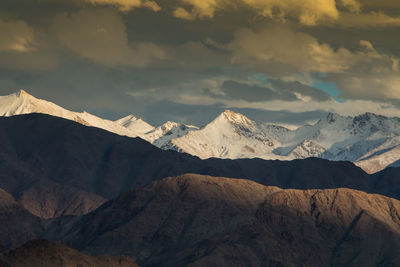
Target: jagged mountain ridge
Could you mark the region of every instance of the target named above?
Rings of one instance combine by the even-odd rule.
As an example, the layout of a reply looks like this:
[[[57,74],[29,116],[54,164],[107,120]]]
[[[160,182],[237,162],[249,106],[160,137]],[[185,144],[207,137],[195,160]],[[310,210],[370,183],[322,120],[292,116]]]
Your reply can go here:
[[[6,263],[12,265],[30,263],[56,265],[55,258],[78,264],[82,261],[100,264],[103,259],[109,264],[135,264],[130,260],[104,256],[91,258],[80,253],[130,256],[136,262],[143,266],[299,266],[398,266],[400,262],[400,201],[379,195],[344,188],[303,190],[287,189],[271,186],[264,186],[248,179],[237,179],[189,174],[157,180],[148,186],[127,192],[110,201],[88,214],[81,216],[65,216],[49,221],[30,215],[7,193],[0,190],[0,218],[4,231],[0,231],[0,242],[4,246],[15,250],[0,254],[0,264]],[[40,238],[64,244],[81,252],[43,240],[29,242],[21,248],[14,249],[29,240],[34,240]]]
[[[85,111],[81,112],[76,112],[65,109],[51,102],[36,98],[25,91],[21,89],[19,92],[5,96],[0,96],[0,116],[10,116],[34,113],[41,113],[59,117],[77,122],[87,126],[97,127],[123,136],[134,137],[139,137],[152,143],[159,147],[163,145],[173,138],[179,137],[185,134],[189,131],[198,127],[171,122],[165,124],[156,128],[140,118],[138,118],[133,115],[129,115],[115,121],[100,118]]]
[[[345,187],[384,195],[400,199],[400,188],[398,176],[399,168],[390,168],[375,175],[368,175],[350,162],[332,161],[316,158],[288,161],[271,161],[259,159],[239,159],[235,160],[215,159],[202,160],[197,157],[170,150],[162,150],[139,138],[131,138],[117,135],[104,130],[92,127],[87,127],[72,121],[43,114],[28,114],[9,117],[0,117],[0,187],[10,193],[27,209],[36,215],[45,218],[52,218],[64,215],[78,215],[87,213],[96,208],[105,201],[111,199],[128,190],[144,186],[154,181],[165,177],[191,173],[238,178],[248,178],[265,185],[271,185],[286,188],[308,189],[315,188],[334,188]]]
[[[311,190],[283,190],[277,187],[266,187],[248,180],[232,179],[189,174],[158,181],[142,189],[138,189],[124,194],[93,212],[70,222],[61,220],[47,232],[48,237],[61,241],[84,252],[91,253],[105,252],[116,255],[129,255],[139,264],[143,266],[319,266],[379,266],[385,263],[388,267],[400,264],[399,250],[400,246],[400,202],[380,195],[371,195],[357,190],[341,189]]]
[[[38,112],[60,117],[78,122],[84,125],[98,127],[117,134],[132,137],[139,137],[162,149],[171,149],[197,156],[203,159],[214,157],[231,159],[246,158],[255,158],[289,160],[312,157],[318,157],[330,160],[342,160],[351,161],[369,173],[374,173],[394,164],[400,160],[400,155],[398,147],[400,143],[400,119],[386,117],[370,113],[366,113],[355,117],[347,117],[332,113],[312,125],[303,126],[295,130],[290,130],[281,126],[255,122],[243,115],[228,110],[222,113],[214,120],[202,128],[173,122],[168,122],[156,128],[134,115],[130,115],[116,121],[105,120],[85,112],[73,112],[62,108],[50,102],[38,99],[21,90],[20,92],[8,96],[0,97],[0,115],[7,116]]]
[[[63,108],[51,102],[45,101],[47,100],[38,99],[21,89],[19,92],[6,96],[0,96],[0,116],[10,116],[23,114],[38,113],[48,114],[77,122],[87,126],[91,126],[101,128],[111,132],[132,137],[137,137],[139,133],[124,127],[119,124],[112,121],[103,119],[86,112],[87,111],[79,112],[74,112]]]
[[[342,160],[354,162],[368,172],[372,174],[381,170],[400,159],[400,154],[397,148],[400,143],[400,118],[390,118],[370,113],[366,113],[355,117],[346,117],[331,113],[313,125],[303,126],[295,130],[291,130],[278,126],[257,123],[240,114],[226,111],[216,119],[198,131],[192,131],[180,138],[172,139],[169,147],[181,152],[185,152],[203,158],[217,157],[234,159],[239,158],[256,158],[289,160],[312,157],[318,157],[330,160]]]

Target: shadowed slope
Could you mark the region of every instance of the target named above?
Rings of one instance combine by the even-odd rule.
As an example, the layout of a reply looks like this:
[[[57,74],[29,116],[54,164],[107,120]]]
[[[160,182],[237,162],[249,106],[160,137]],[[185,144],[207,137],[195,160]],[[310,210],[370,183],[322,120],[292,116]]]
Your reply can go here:
[[[326,160],[312,158],[304,160],[284,161],[269,161],[258,159],[227,160],[215,159],[202,160],[192,156],[172,151],[163,151],[140,139],[119,136],[97,128],[87,127],[74,122],[41,114],[30,114],[0,119],[0,187],[10,193],[35,214],[48,218],[66,214],[80,215],[92,210],[102,204],[104,200],[113,198],[131,189],[141,187],[161,178],[189,173],[196,173],[208,175],[251,179],[262,184],[290,188],[304,189],[319,188],[333,188],[344,187],[382,194],[400,199],[400,191],[389,186],[377,186],[377,176],[370,176],[349,162],[330,162]],[[398,181],[398,176],[388,175],[379,180],[379,185],[385,185],[387,181]],[[45,199],[36,196],[46,195]]]
[[[35,216],[30,213],[19,204],[11,195],[0,188],[0,246],[8,247],[12,247],[20,245],[25,242],[32,239],[36,238],[41,235],[45,232],[45,225],[43,220]]]
[[[145,188],[126,193],[72,223],[65,224],[59,222],[48,235],[80,250],[91,253],[105,253],[113,255],[130,255],[142,266],[275,266],[333,266],[344,265],[375,266],[385,264],[392,267],[400,264],[398,252],[400,248],[400,202],[389,198],[348,189],[308,190],[283,190],[276,187],[266,187],[248,180],[230,179],[196,175],[186,175],[160,180]]]
[[[6,267],[59,267],[75,266],[84,267],[90,267],[94,266],[99,267],[139,267],[132,260],[127,257],[115,257],[104,255],[92,256],[86,255],[68,247],[45,240],[36,240],[26,243],[21,247],[11,251],[8,251],[0,255],[0,265]]]

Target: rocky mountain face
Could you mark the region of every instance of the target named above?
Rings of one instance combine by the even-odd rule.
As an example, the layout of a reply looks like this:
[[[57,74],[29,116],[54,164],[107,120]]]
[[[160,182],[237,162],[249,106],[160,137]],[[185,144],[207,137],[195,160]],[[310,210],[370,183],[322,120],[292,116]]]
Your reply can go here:
[[[7,248],[18,246],[28,241],[44,234],[46,226],[46,224],[44,220],[30,213],[9,194],[0,188],[0,225],[1,223],[0,232],[0,247]]]
[[[28,242],[21,247],[16,249],[4,252],[0,256],[0,265],[4,267],[67,267],[71,266],[88,267],[138,267],[138,265],[133,262],[133,260],[127,257],[115,257],[104,255],[90,256],[60,244],[55,243],[45,240],[34,240]]]
[[[392,185],[397,183],[397,172],[387,172],[383,175],[369,175],[349,162],[331,162],[323,159],[311,158],[303,160],[283,161],[271,161],[259,159],[246,159],[232,160],[216,159],[200,160],[199,158],[169,150],[165,151],[157,148],[145,141],[116,135],[97,128],[83,126],[77,123],[59,118],[41,114],[30,114],[18,116],[0,118],[0,187],[7,191],[32,213],[43,218],[52,218],[62,215],[80,215],[92,211],[108,200],[116,197],[120,194],[134,188],[141,187],[161,178],[189,173],[195,173],[208,175],[251,179],[262,184],[277,186],[284,188],[309,189],[316,188],[337,188],[344,187],[376,193],[400,199],[400,190]]]
[[[113,255],[129,255],[141,266],[351,266],[398,266],[400,262],[400,201],[382,196],[367,194],[360,191],[347,189],[305,190],[282,189],[275,187],[267,187],[248,180],[222,178],[194,175],[185,175],[177,177],[160,180],[147,187],[126,193],[92,212],[64,225],[59,218],[58,226],[47,232],[48,237],[61,240],[66,244],[88,253],[109,253]]]

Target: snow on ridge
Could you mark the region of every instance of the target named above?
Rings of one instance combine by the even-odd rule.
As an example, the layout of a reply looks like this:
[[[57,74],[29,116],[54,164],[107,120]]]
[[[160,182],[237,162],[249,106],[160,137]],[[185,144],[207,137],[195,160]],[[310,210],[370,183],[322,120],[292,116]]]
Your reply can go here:
[[[63,108],[51,102],[36,98],[22,89],[18,92],[7,96],[0,96],[0,116],[9,116],[34,113],[41,113],[63,118],[77,122],[87,126],[97,127],[117,134],[131,137],[135,137],[139,136],[139,133],[130,130],[109,120],[103,119],[84,111],[82,112],[74,112]]]
[[[392,118],[367,112],[363,114],[353,117],[331,113],[314,124],[291,129],[276,125],[256,122],[242,114],[227,110],[223,112],[212,121],[202,128],[169,121],[158,127],[154,127],[143,120],[133,115],[129,115],[116,121],[106,120],[86,112],[74,112],[63,108],[51,102],[36,98],[25,91],[21,91],[7,96],[0,96],[0,116],[10,116],[31,113],[43,113],[75,121],[84,125],[96,127],[121,135],[132,137],[139,137],[162,149],[172,149],[194,155],[204,159],[212,157],[235,159],[240,158],[256,158],[289,160],[298,158],[317,157],[333,160],[350,160],[370,174],[400,163],[400,118]]]
[[[140,135],[144,135],[149,132],[155,129],[155,127],[146,122],[140,118],[138,118],[132,114],[115,121],[118,124],[126,128],[134,131],[140,134]]]

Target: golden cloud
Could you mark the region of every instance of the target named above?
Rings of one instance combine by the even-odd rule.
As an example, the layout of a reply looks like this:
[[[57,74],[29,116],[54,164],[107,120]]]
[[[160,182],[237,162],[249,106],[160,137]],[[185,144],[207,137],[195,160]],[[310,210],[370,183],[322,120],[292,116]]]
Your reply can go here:
[[[27,52],[33,50],[34,34],[34,30],[28,24],[23,21],[4,21],[0,20],[0,51],[8,51],[23,52]]]
[[[350,11],[356,13],[361,11],[361,4],[356,0],[341,0],[341,4]]]
[[[60,41],[67,48],[83,58],[89,59],[110,67],[122,65],[137,67],[145,67],[154,59],[163,59],[166,57],[164,51],[159,47],[151,43],[130,43],[127,38],[126,27],[121,17],[115,11],[108,9],[98,9],[96,10],[82,10],[73,14],[64,14],[57,17],[54,23],[55,30]]]
[[[125,12],[131,10],[135,8],[147,8],[152,10],[156,12],[161,10],[161,7],[155,2],[151,0],[84,0],[87,2],[98,5],[112,5],[117,6],[120,10]]]
[[[236,32],[234,39],[224,47],[232,53],[231,64],[249,67],[259,72],[280,76],[291,75],[297,73],[325,73],[331,77],[335,77],[334,82],[341,83],[342,88],[347,88],[348,93],[354,96],[353,92],[367,88],[372,84],[376,84],[375,88],[381,88],[380,92],[371,91],[363,94],[377,97],[378,95],[393,96],[395,86],[388,85],[390,84],[399,84],[392,78],[399,74],[399,60],[393,56],[376,51],[371,42],[364,40],[360,41],[359,48],[352,51],[342,47],[335,49],[326,43],[321,43],[314,37],[305,33],[295,32],[288,28],[284,27],[274,27],[256,31],[249,29],[242,29]],[[363,83],[359,87],[352,77],[365,77],[365,81],[369,80],[371,83]],[[380,86],[379,79],[372,81],[370,80],[375,77],[388,77],[382,81],[387,82],[386,86]]]
[[[366,28],[379,27],[396,26],[400,26],[400,17],[393,17],[383,13],[384,12],[372,12],[368,13],[359,13],[355,14],[349,13],[342,13],[339,20],[334,24],[344,27]]]
[[[275,19],[284,20],[287,18],[294,18],[304,25],[314,25],[323,20],[337,19],[339,15],[335,0],[288,0],[284,1],[280,0],[240,0],[236,1],[218,0],[180,0],[182,5],[175,9],[174,15],[179,18],[192,20],[196,18],[212,18],[217,11],[222,11],[227,8],[233,8],[242,5],[254,10],[261,15]],[[353,8],[357,5],[354,0],[341,0],[347,3],[343,5]]]

